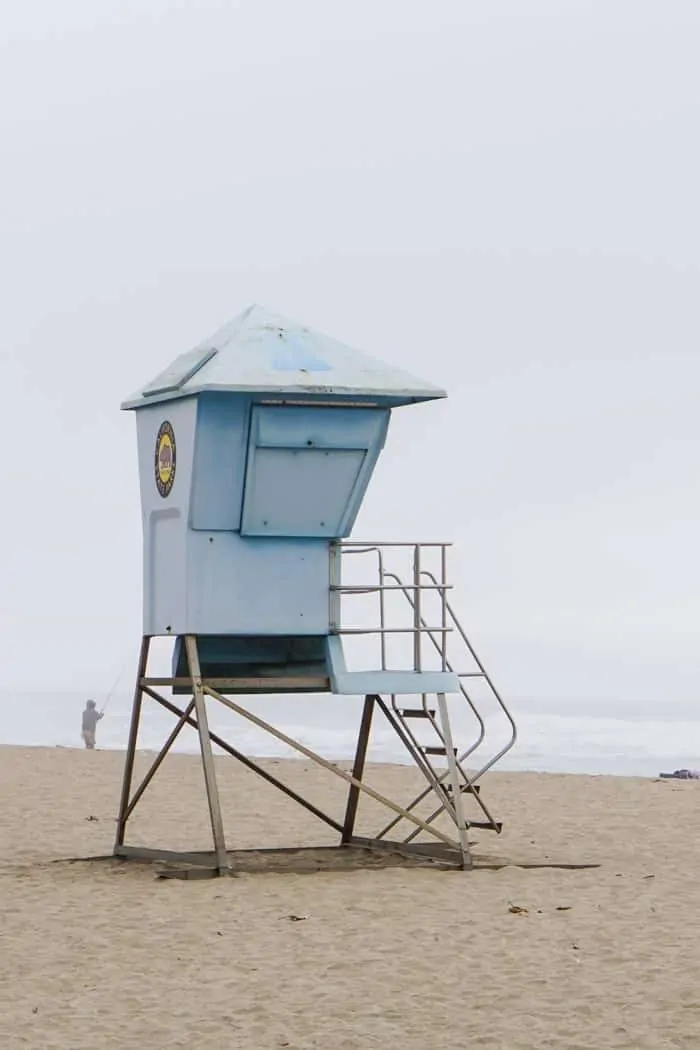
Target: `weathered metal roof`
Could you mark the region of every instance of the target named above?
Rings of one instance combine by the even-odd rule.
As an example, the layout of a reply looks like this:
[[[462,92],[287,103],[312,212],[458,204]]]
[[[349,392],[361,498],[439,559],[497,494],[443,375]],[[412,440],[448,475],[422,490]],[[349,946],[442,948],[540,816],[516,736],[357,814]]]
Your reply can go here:
[[[445,391],[392,366],[369,357],[332,339],[254,304],[193,349],[181,355],[166,369],[122,404],[122,409],[137,409],[161,401],[190,396],[205,391],[245,392],[283,397],[308,396],[316,399],[323,396],[377,400],[380,404],[401,405],[446,397]]]

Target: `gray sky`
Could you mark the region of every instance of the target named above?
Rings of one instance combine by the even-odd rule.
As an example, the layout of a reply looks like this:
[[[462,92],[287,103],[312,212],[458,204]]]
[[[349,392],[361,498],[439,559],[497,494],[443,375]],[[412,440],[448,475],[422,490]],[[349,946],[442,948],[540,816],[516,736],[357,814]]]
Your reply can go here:
[[[141,544],[134,419],[118,410],[121,399],[250,302],[259,302],[448,387],[449,402],[398,411],[355,534],[372,538],[453,539],[457,603],[495,678],[511,696],[543,695],[563,704],[695,700],[699,682],[698,327],[700,8],[696,0],[429,0],[245,0],[4,2],[0,22],[0,229],[2,409],[0,596],[0,660],[3,686],[108,686],[127,656],[135,656],[140,630]]]

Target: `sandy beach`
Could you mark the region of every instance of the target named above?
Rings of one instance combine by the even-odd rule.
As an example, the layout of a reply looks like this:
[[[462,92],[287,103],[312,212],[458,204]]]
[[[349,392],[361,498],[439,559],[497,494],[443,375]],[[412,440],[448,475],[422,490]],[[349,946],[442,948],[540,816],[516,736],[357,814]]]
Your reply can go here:
[[[111,854],[123,753],[55,748],[0,748],[0,1026],[3,1050],[96,1050],[245,1048],[249,1050],[479,1047],[490,1050],[696,1048],[700,1045],[700,953],[697,918],[700,907],[700,784],[621,778],[497,772],[484,780],[484,795],[506,825],[501,837],[474,831],[475,854],[510,861],[510,867],[468,873],[392,866],[351,870],[241,874],[238,878],[189,881],[157,878],[152,866],[106,860],[74,860]],[[322,825],[227,758],[216,758],[230,848],[332,844],[333,836]],[[208,848],[206,799],[198,760],[185,754],[168,758],[130,825],[129,842],[167,848]],[[304,761],[266,760],[270,769],[333,813],[342,813],[346,786]],[[421,784],[410,768],[374,765],[368,782],[402,800]],[[598,863],[588,870],[527,869],[514,866],[525,862]],[[377,820],[371,806],[360,808],[360,832]],[[137,774],[145,769],[150,756],[141,754]]]

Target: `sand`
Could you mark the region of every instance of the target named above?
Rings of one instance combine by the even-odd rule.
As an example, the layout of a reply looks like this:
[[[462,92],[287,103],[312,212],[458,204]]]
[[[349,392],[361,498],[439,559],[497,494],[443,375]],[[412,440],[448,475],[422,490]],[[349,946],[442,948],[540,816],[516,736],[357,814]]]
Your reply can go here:
[[[501,837],[475,832],[476,855],[521,861],[592,862],[601,867],[585,870],[503,868],[471,872],[395,867],[279,874],[253,873],[230,879],[187,881],[156,878],[153,867],[113,861],[71,862],[65,859],[110,854],[123,754],[65,749],[1,748],[0,753],[0,1044],[4,1050],[134,1050],[247,1048],[435,1050],[468,1047],[498,1050],[688,1048],[700,1047],[700,784],[624,778],[495,773],[485,779],[484,793],[506,825]],[[216,758],[229,845],[243,847],[332,843],[333,833],[226,758]],[[206,803],[197,758],[175,754],[166,761],[131,825],[130,842],[167,848],[208,848]],[[345,785],[307,763],[267,760],[266,766],[333,812],[342,813]],[[420,783],[411,768],[374,766],[370,783],[405,800]],[[373,814],[361,808],[362,826]],[[150,757],[139,755],[140,771]]]

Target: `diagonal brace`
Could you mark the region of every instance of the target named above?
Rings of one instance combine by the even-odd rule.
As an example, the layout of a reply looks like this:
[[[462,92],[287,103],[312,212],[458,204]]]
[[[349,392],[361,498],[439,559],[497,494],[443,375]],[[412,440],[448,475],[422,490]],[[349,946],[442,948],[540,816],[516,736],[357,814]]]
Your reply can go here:
[[[369,786],[343,770],[265,721],[221,694],[202,682],[203,692],[218,700],[227,707],[302,754],[310,760],[331,772],[393,811],[393,812],[442,841],[453,849],[459,849],[459,845],[442,832],[401,807]]]
[[[185,712],[182,713],[175,727],[168,738],[128,804],[124,818],[124,823],[128,820],[135,807],[174,743],[186,723],[190,721],[189,717],[194,707],[194,700],[191,700]]]
[[[285,784],[216,734],[210,730],[209,735],[212,742],[245,766],[338,832],[342,832],[342,825]],[[180,708],[148,686],[144,686],[142,691],[171,713],[182,717],[184,713]],[[186,718],[186,723],[197,731],[198,727],[196,720],[192,715]]]

